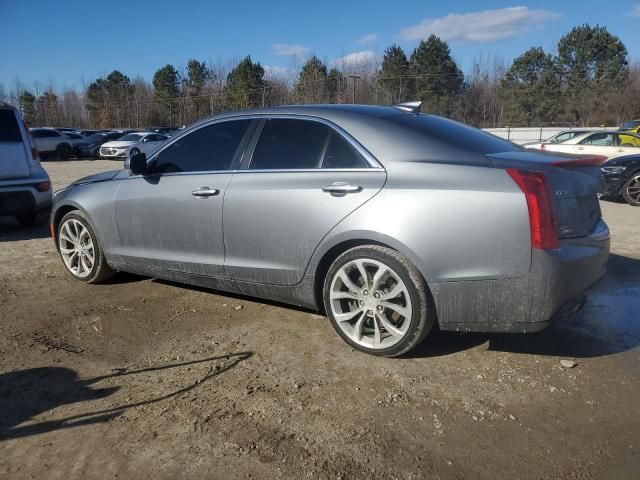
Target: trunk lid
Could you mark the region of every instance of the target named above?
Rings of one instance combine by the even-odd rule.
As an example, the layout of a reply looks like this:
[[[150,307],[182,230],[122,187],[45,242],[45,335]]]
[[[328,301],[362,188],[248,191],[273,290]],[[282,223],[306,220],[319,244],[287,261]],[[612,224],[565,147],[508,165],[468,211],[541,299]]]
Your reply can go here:
[[[0,180],[18,179],[25,178],[30,176],[29,160],[28,156],[29,152],[19,126],[19,119],[15,114],[13,109],[6,108],[0,108]]]
[[[545,174],[553,201],[557,225],[558,238],[571,238],[587,236],[594,230],[601,216],[601,212],[597,194],[600,189],[601,181],[599,164],[605,161],[604,157],[593,157],[527,152],[507,152],[509,153],[488,155],[490,159],[498,168],[506,168],[510,167],[523,170],[540,172]]]

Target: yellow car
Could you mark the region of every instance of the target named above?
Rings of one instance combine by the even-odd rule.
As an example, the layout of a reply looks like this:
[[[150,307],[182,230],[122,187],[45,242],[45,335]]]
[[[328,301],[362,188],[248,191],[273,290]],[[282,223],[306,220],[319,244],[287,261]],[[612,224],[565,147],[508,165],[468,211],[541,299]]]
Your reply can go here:
[[[620,146],[636,146],[636,147],[640,146],[640,137],[629,132],[629,134],[627,131],[618,133],[619,143]],[[633,131],[639,131],[637,129]]]
[[[632,120],[624,122],[621,124],[619,130],[622,131],[634,132],[635,133],[640,133],[640,119],[635,119],[637,120]]]

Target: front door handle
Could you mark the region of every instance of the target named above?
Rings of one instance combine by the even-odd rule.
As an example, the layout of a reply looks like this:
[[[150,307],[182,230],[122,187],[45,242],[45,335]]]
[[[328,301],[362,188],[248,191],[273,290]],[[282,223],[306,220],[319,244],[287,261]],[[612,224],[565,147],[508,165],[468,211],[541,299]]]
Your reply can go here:
[[[625,150],[623,148],[619,148],[618,151],[619,152],[624,152]]]
[[[201,186],[203,187],[196,187],[198,188],[190,193],[194,196],[201,198],[206,198],[212,196],[218,195],[219,194],[219,190],[215,189],[210,189],[212,188],[205,186]]]
[[[363,187],[358,185],[353,185],[347,184],[343,182],[337,182],[330,185],[326,186],[321,189],[325,192],[333,194],[342,195],[350,193],[356,193],[362,191]]]

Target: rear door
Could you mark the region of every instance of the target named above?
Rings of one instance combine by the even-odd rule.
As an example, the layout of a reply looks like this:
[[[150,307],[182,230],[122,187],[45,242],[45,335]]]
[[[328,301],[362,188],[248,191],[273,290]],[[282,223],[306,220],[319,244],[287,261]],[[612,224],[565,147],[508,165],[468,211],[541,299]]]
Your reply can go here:
[[[264,120],[243,162],[242,168],[233,177],[226,195],[224,209],[225,273],[229,279],[279,285],[292,285],[300,282],[313,252],[326,234],[339,222],[378,192],[385,182],[386,172],[358,145],[348,136],[331,125],[316,119],[274,117]]]
[[[598,132],[588,136],[575,146],[575,150],[573,153],[581,154],[600,155],[608,158],[615,157],[617,148],[616,145],[616,137],[614,132]]]
[[[0,108],[0,180],[25,178],[29,176],[30,172],[28,156],[28,148],[23,139],[19,123],[20,120],[11,108]]]

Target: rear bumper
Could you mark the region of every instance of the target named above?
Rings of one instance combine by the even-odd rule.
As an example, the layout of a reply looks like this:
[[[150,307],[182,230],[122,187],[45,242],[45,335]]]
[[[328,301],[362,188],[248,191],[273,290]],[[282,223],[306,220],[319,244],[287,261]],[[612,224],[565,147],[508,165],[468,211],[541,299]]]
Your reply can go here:
[[[39,165],[32,168],[32,176],[23,179],[11,180],[0,180],[0,216],[11,216],[43,211],[51,207],[52,201],[52,188],[44,192],[39,192],[34,186],[43,182],[51,182],[43,168]]]
[[[531,332],[543,330],[558,312],[580,303],[589,289],[604,275],[609,255],[609,229],[602,219],[593,233],[585,238],[562,240],[558,250],[532,250],[532,263],[530,272],[524,278],[446,282],[431,285],[441,330],[488,332]]]

